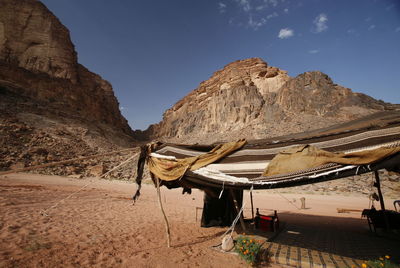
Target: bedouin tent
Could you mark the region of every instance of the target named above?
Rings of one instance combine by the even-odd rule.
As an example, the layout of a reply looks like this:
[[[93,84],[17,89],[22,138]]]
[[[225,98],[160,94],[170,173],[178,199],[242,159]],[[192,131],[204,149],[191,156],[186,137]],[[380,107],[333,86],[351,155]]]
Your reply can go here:
[[[245,189],[267,189],[297,186],[348,177],[382,169],[400,172],[400,111],[394,110],[373,114],[357,120],[323,129],[291,135],[267,139],[250,141],[242,140],[220,144],[204,145],[187,145],[155,142],[142,147],[139,162],[136,181],[140,186],[145,161],[153,178],[159,179],[161,183],[169,188],[183,187],[184,191],[188,191],[192,188],[196,188],[206,191],[205,208],[211,206],[213,199],[221,214],[227,206],[231,206],[228,196],[222,197],[218,196],[222,189],[230,189],[240,202],[241,198],[241,192]],[[139,187],[134,199],[139,195]],[[229,222],[233,217],[228,217]]]

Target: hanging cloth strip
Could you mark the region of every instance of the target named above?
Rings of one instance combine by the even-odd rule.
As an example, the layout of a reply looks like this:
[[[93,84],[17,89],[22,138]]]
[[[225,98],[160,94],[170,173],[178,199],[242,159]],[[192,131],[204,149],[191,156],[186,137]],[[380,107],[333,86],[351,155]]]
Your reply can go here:
[[[235,142],[231,142],[223,144],[218,145],[209,152],[198,156],[185,158],[181,159],[166,159],[149,156],[147,160],[148,165],[150,172],[162,180],[167,181],[171,181],[179,179],[184,175],[187,170],[191,170],[192,171],[208,165],[215,162],[237,150],[241,148],[246,144],[246,140],[242,139]]]

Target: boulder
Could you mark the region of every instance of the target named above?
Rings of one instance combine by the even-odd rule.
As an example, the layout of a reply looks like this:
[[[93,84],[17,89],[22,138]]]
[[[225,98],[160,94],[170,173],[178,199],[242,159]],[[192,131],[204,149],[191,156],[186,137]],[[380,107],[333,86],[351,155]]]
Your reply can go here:
[[[89,174],[96,177],[99,177],[106,172],[105,169],[105,167],[103,165],[99,164],[100,165],[96,165],[89,168]]]
[[[10,169],[12,170],[16,170],[21,169],[25,167],[25,164],[22,162],[16,162],[18,163],[13,163],[15,164],[10,165]]]

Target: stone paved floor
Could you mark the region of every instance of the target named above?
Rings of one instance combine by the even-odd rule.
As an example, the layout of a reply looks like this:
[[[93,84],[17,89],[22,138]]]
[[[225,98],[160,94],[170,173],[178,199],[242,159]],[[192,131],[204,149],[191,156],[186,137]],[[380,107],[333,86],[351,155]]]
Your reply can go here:
[[[290,214],[279,214],[280,219],[284,226],[276,236],[269,240],[265,245],[270,251],[272,255],[271,261],[277,263],[297,267],[360,267],[363,260],[377,259],[386,255],[390,255],[393,262],[400,263],[400,240],[398,234],[384,234],[383,232],[376,234],[369,231],[366,219],[304,215]]]
[[[271,261],[274,263],[286,265],[296,267],[330,267],[360,267],[363,262],[362,260],[341,256],[325,252],[303,248],[295,246],[291,246],[283,244],[273,243],[268,243],[267,241],[266,247],[271,254]]]

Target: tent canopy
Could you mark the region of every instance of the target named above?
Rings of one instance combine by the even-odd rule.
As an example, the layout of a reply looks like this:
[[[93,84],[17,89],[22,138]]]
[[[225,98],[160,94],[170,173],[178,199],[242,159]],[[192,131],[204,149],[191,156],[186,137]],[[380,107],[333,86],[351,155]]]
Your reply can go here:
[[[222,186],[239,189],[265,189],[287,187],[341,178],[381,169],[400,171],[400,111],[395,110],[378,113],[350,122],[319,130],[291,135],[260,140],[247,141],[243,140],[223,144],[201,145],[189,145],[162,143],[146,147],[146,158],[151,173],[161,179],[163,184],[169,187],[197,188],[202,189],[210,187],[218,188]]]

